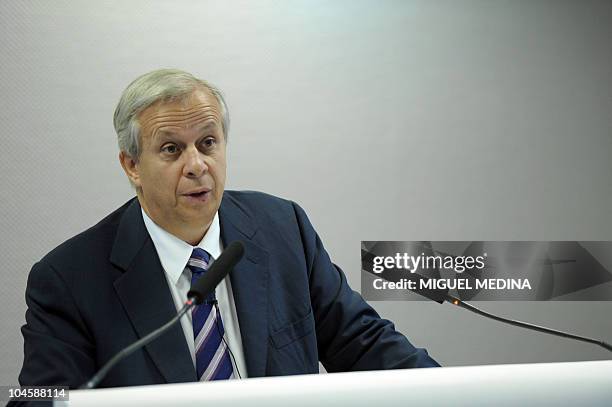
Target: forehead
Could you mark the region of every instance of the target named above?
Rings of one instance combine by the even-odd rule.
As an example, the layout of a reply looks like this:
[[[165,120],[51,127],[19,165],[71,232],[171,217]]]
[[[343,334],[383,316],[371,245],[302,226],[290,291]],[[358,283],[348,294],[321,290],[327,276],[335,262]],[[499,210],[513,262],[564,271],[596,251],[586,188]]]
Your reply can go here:
[[[206,127],[215,126],[221,128],[222,118],[220,106],[215,96],[205,89],[198,89],[182,100],[166,101],[159,101],[148,107],[139,114],[137,118],[141,128],[142,135],[154,135],[157,131],[164,130],[170,131],[178,129],[187,129],[195,126],[200,127]]]

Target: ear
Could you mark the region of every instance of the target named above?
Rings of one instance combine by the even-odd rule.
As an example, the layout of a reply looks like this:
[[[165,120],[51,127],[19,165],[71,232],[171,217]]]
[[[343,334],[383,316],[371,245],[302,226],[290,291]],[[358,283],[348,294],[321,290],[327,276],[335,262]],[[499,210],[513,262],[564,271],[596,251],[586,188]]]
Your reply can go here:
[[[126,153],[122,151],[119,155],[119,160],[124,171],[130,180],[130,181],[136,188],[140,188],[140,180],[138,162]]]

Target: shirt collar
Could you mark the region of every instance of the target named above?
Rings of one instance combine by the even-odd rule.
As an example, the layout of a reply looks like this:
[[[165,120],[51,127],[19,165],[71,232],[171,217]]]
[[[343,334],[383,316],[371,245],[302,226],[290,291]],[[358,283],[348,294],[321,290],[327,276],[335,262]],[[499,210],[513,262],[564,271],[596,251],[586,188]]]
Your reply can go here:
[[[194,247],[168,232],[155,223],[141,207],[143,219],[147,230],[152,239],[163,268],[169,277],[171,282],[176,284],[181,276],[192,253]],[[200,242],[196,247],[202,248],[210,254],[212,260],[218,258],[221,253],[220,230],[218,212],[216,212],[212,222],[206,233]]]

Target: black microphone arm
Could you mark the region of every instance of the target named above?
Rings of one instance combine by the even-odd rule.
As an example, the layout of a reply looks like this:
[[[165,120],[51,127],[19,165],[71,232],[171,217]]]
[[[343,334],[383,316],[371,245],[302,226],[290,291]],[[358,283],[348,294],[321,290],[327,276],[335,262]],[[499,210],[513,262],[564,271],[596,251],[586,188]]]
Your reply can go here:
[[[516,326],[541,332],[563,337],[590,343],[598,345],[612,352],[612,346],[606,342],[601,340],[585,337],[570,333],[552,329],[524,322],[501,317],[491,314],[460,300],[451,295],[447,294],[445,300],[455,305],[475,313],[494,320],[510,324]]]
[[[88,381],[79,388],[82,389],[94,389],[113,367],[121,360],[152,341],[161,335],[173,325],[180,320],[180,318],[195,306],[195,302],[193,299],[189,299],[183,306],[177,315],[173,317],[170,321],[127,347],[123,349],[112,358]]]
[[[121,360],[152,341],[164,333],[172,326],[179,321],[181,317],[189,311],[196,305],[201,304],[204,300],[233,268],[243,256],[244,248],[241,242],[235,241],[230,244],[223,252],[216,261],[214,261],[202,278],[197,281],[190,290],[187,295],[188,299],[178,313],[172,319],[162,326],[120,351],[114,356],[88,381],[78,389],[93,389],[99,384],[113,367]]]

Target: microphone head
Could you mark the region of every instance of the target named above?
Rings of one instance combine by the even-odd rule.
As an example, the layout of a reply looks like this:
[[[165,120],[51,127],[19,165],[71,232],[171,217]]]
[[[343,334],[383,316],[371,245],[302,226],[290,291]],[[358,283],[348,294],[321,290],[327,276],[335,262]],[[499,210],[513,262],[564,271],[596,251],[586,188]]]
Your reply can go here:
[[[193,298],[195,303],[198,305],[202,303],[221,281],[234,267],[240,260],[244,253],[244,245],[239,241],[234,241],[222,252],[218,259],[213,262],[209,268],[199,280],[195,282],[187,294],[187,298]]]

